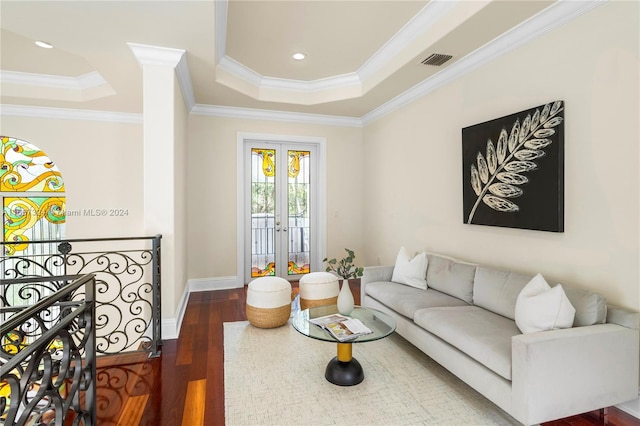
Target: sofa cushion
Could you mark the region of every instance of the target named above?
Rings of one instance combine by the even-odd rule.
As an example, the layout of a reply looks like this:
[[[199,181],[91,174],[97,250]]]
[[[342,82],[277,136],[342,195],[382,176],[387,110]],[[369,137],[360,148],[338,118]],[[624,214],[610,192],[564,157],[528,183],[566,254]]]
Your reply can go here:
[[[426,253],[420,253],[412,258],[407,250],[403,247],[401,247],[397,256],[392,275],[392,281],[398,283],[403,284],[422,289],[427,289],[426,277],[427,261]]]
[[[447,294],[463,300],[469,304],[473,303],[473,287],[476,265],[459,261],[433,254],[428,254],[427,281],[427,286]]]
[[[461,307],[449,307],[421,309],[415,313],[414,318],[415,323],[463,352],[470,357],[506,379],[511,381],[511,337],[521,334],[514,321],[476,306],[465,306]]]
[[[515,319],[515,308],[517,297],[521,291],[534,276],[516,273],[508,271],[500,270],[488,267],[478,266],[475,275],[473,293],[473,304],[511,319]]]
[[[607,306],[606,299],[602,296],[593,292],[586,290],[564,286],[564,290],[566,295],[576,311],[573,326],[587,326],[606,322],[607,312]]]
[[[516,303],[515,316],[515,322],[519,329],[524,333],[532,333],[562,328],[572,328],[575,316],[575,309],[571,304],[565,293],[562,285],[558,284],[552,288],[546,281],[541,274],[537,274],[523,289],[518,296]]]
[[[373,298],[406,317],[413,319],[415,310],[437,306],[467,306],[467,304],[463,301],[432,289],[423,290],[391,282],[373,282],[366,285],[364,293]]]

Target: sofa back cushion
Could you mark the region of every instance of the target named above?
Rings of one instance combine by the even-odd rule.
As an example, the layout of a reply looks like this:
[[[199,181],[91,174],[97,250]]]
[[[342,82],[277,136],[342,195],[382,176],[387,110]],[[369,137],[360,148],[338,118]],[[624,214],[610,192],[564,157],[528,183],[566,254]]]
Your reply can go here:
[[[465,301],[471,305],[473,302],[473,287],[476,265],[464,262],[434,254],[428,254],[427,281],[427,286],[431,288]]]
[[[586,290],[564,286],[564,290],[567,297],[576,310],[574,322],[573,326],[584,326],[596,324],[605,323],[607,315],[607,306],[606,299],[602,296],[593,292]]]
[[[534,276],[516,273],[482,266],[478,266],[476,271],[473,290],[473,304],[508,318],[515,320],[515,307],[517,298],[520,292]]]
[[[473,288],[473,304],[504,316],[515,320],[515,307],[517,298],[520,292],[534,276],[486,267],[477,266]],[[605,298],[593,292],[563,285],[564,292],[576,311],[573,326],[583,326],[597,324],[606,322],[607,307]]]

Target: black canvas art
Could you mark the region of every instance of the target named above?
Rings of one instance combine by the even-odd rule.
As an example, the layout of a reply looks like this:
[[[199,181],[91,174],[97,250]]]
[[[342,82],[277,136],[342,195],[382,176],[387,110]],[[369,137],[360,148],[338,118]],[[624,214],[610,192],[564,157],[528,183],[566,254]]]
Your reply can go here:
[[[548,104],[468,127],[462,129],[463,176],[463,223],[559,232],[564,232],[564,101],[556,101]]]

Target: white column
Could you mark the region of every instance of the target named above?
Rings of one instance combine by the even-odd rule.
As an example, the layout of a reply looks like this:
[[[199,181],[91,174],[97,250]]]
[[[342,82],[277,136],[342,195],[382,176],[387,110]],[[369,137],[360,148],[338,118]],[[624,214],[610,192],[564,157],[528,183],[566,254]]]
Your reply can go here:
[[[186,284],[186,207],[184,186],[186,167],[186,120],[187,110],[182,99],[178,99],[181,93],[176,74],[176,68],[180,63],[184,64],[185,51],[176,49],[139,45],[129,43],[130,47],[143,69],[143,100],[144,150],[143,157],[144,227],[146,235],[162,234],[162,320],[175,321],[178,302]],[[163,326],[163,338],[171,338],[176,336],[167,336]]]

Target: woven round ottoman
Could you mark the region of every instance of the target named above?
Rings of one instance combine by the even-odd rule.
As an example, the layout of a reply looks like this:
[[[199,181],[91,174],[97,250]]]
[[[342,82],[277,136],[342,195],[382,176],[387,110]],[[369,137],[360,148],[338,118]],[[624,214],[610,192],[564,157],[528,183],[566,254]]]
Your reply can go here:
[[[311,307],[318,306],[336,304],[338,295],[340,290],[339,285],[339,280],[335,275],[328,272],[313,272],[302,276],[299,282],[300,305],[300,309],[304,310]]]
[[[286,324],[291,314],[291,284],[285,279],[278,277],[261,277],[252,281],[248,284],[248,288],[246,300],[246,316],[248,321],[254,326],[261,328],[272,328],[281,326]]]

